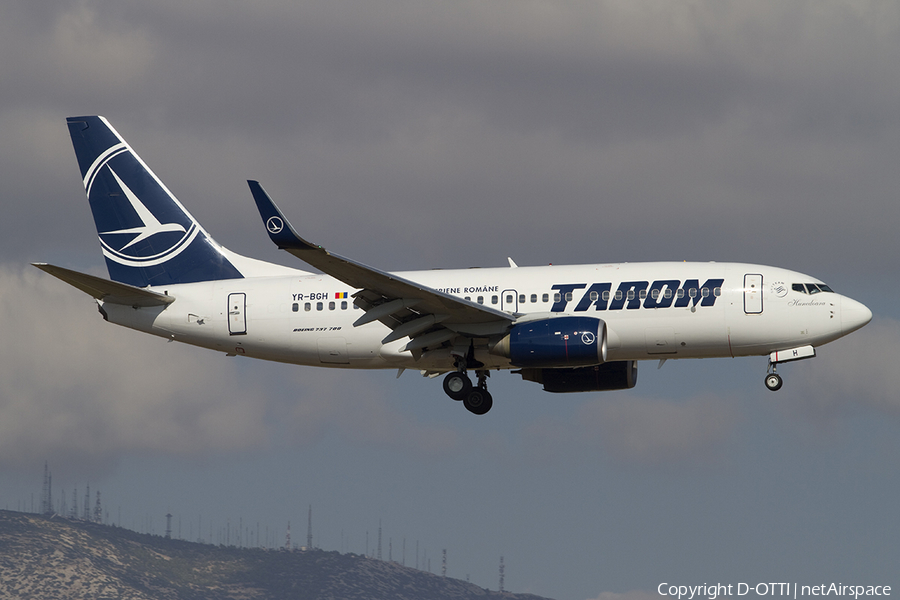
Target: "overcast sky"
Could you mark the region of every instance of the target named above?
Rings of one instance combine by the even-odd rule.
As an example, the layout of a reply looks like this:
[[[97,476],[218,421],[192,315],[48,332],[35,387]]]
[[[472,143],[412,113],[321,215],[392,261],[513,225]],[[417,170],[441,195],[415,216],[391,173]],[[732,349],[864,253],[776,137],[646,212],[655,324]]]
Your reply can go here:
[[[111,521],[161,534],[169,511],[185,539],[243,525],[283,544],[288,520],[295,540],[305,544],[307,507],[312,504],[315,541],[324,549],[360,552],[374,553],[379,520],[383,528],[383,553],[415,567],[415,546],[436,573],[446,547],[449,574],[496,590],[500,555],[505,557],[507,589],[569,600],[643,598],[659,585],[777,581],[899,586],[900,342],[900,237],[900,5],[894,2],[766,1],[341,1],[7,0],[0,4],[0,298],[0,507],[27,508],[40,493],[44,460],[50,463],[57,492],[100,488]],[[869,326],[820,350],[817,359],[783,366],[784,388],[774,395],[763,386],[766,358],[643,363],[636,389],[605,394],[551,395],[507,372],[490,378],[495,409],[479,419],[445,397],[439,383],[410,372],[342,372],[229,358],[104,324],[90,298],[28,265],[39,260],[103,275],[105,270],[64,118],[104,114],[219,243],[245,255],[302,267],[268,242],[245,181],[258,178],[307,239],[386,270],[505,265],[507,255],[521,265],[653,260],[732,260],[782,266],[810,274],[874,309]]]

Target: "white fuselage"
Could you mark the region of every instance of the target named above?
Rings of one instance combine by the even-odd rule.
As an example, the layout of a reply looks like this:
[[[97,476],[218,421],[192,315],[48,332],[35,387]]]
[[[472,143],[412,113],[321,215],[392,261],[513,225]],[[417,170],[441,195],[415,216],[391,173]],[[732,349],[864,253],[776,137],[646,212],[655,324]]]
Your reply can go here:
[[[790,270],[750,264],[654,262],[586,265],[420,271],[396,273],[405,279],[518,316],[520,320],[578,314],[602,319],[607,324],[608,361],[748,356],[828,343],[866,324],[872,313],[853,299],[828,291],[810,290],[799,284],[822,283],[816,279]],[[381,344],[391,330],[377,320],[355,328],[353,324],[364,312],[353,305],[354,290],[330,276],[299,271],[289,275],[172,285],[155,289],[175,298],[167,307],[134,308],[106,303],[102,308],[111,322],[177,341],[239,355],[302,365],[371,369],[400,367],[436,371],[453,370],[454,360],[448,347],[426,350],[418,359],[403,349],[409,338]],[[489,353],[486,338],[474,355],[488,369],[512,368],[507,358]]]

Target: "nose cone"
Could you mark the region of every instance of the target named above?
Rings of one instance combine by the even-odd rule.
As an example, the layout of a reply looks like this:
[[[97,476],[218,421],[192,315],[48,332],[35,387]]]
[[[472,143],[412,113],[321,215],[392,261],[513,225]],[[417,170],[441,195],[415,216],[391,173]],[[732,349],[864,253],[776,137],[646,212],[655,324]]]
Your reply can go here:
[[[847,297],[842,297],[841,308],[841,327],[842,335],[845,335],[862,327],[871,321],[873,315],[871,311],[863,304]]]

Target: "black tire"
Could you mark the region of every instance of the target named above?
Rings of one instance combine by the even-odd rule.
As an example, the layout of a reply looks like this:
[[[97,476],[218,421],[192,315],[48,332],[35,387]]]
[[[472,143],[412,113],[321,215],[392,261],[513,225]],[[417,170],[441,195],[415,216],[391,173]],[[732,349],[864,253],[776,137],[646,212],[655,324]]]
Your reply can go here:
[[[465,408],[474,414],[479,415],[486,414],[492,407],[492,396],[486,389],[480,388],[473,388],[463,400]]]
[[[765,384],[767,388],[771,391],[777,391],[781,389],[783,382],[781,376],[775,373],[771,373],[766,376],[765,380]]]
[[[451,372],[443,379],[443,391],[451,398],[458,401],[465,399],[469,394],[472,389],[472,385],[471,381],[464,373],[458,372]]]

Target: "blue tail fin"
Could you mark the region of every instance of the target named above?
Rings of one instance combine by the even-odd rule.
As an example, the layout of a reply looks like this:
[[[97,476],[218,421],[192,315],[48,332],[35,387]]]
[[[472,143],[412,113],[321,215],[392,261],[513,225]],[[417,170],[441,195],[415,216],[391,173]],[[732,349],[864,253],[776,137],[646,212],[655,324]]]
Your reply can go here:
[[[226,255],[226,251],[214,241],[107,121],[102,116],[68,117],[67,123],[111,280],[139,287],[239,278],[244,277]]]

